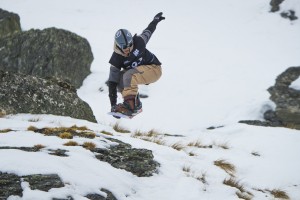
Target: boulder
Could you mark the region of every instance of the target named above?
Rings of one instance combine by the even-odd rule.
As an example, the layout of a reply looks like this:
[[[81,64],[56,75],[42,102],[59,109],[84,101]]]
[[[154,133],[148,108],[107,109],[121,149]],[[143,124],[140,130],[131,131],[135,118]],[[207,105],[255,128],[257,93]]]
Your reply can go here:
[[[289,68],[277,77],[275,85],[269,88],[268,90],[271,95],[270,99],[276,104],[275,114],[285,125],[293,128],[300,129],[300,91],[289,87],[292,83],[294,81],[298,79],[300,75],[300,66],[298,67],[291,67]]]
[[[20,19],[20,18],[17,14],[6,11],[0,8],[0,39],[2,38],[10,35],[17,32],[21,32]]]
[[[49,28],[42,30],[31,30],[14,34],[4,38],[0,39],[0,70],[22,73],[23,74],[32,75],[40,77],[55,77],[71,84],[78,88],[82,85],[83,80],[90,74],[90,67],[93,60],[93,56],[90,45],[87,40],[71,32],[65,30],[54,28]]]
[[[88,104],[83,101],[77,96],[76,89],[72,86],[66,83],[56,79],[50,79],[48,80],[33,76],[14,73],[0,70],[0,111],[6,114],[28,113],[35,114],[49,114],[74,117],[72,118],[84,119],[92,122],[96,122],[95,118],[91,109]]]
[[[271,0],[270,2],[271,8],[271,12],[276,12],[280,10],[280,4],[285,0]]]

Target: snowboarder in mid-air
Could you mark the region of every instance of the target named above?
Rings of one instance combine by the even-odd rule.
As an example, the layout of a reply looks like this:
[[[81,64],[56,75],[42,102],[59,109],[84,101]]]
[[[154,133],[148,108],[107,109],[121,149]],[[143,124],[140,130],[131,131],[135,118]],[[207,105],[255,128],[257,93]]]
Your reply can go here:
[[[109,90],[109,95],[111,106],[111,112],[110,114],[118,118],[121,117],[126,117],[131,118],[142,111],[142,104],[139,98],[138,89],[138,85],[154,83],[161,77],[162,72],[161,67],[161,63],[154,54],[149,51],[146,46],[157,25],[160,21],[165,19],[162,12],[157,14],[145,30],[139,35],[135,34],[133,37],[127,29],[120,29],[115,33],[114,47],[114,51],[109,61],[111,65],[108,82]],[[117,87],[122,94],[124,101],[125,102],[117,104]]]

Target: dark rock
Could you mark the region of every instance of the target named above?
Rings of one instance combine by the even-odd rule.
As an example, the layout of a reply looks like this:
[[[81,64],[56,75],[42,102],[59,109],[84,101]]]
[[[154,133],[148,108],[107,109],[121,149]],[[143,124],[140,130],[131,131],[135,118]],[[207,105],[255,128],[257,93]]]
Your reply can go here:
[[[63,199],[59,198],[54,198],[51,200],[74,200],[72,196],[68,196],[68,197]]]
[[[89,194],[85,196],[87,198],[91,200],[106,200],[106,198],[98,194]]]
[[[38,152],[40,149],[36,147],[14,147],[6,146],[2,146],[1,145],[0,150],[15,149],[28,152]]]
[[[6,11],[0,8],[0,39],[18,32],[21,32],[20,19],[20,18],[17,14]],[[0,48],[1,50],[1,46]]]
[[[51,152],[48,154],[62,157],[67,157],[69,156],[65,153],[69,151],[62,149],[56,149],[54,150],[48,150]]]
[[[56,174],[50,174],[46,175],[42,174],[37,174],[35,175],[23,176],[23,180],[29,183],[31,189],[34,190],[48,191],[53,188],[59,188],[64,187],[64,183],[61,181],[60,177]]]
[[[17,175],[13,174],[4,173],[0,172],[0,200],[6,200],[9,196],[13,195],[18,196],[22,196],[22,191],[23,191],[21,187],[21,179]]]
[[[49,114],[65,116],[69,116],[75,118],[88,120],[92,122],[96,122],[95,118],[89,105],[80,99],[72,88],[67,88],[57,84],[55,81],[42,79],[37,77],[6,72],[0,70],[0,110],[4,110],[6,114],[28,113],[35,114]]]
[[[257,126],[270,127],[282,127],[283,125],[284,124],[275,123],[268,121],[252,120],[242,120],[240,121],[239,122],[239,123],[243,123],[245,124]]]
[[[139,149],[131,148],[130,145],[117,140],[112,140],[120,144],[113,146],[108,149],[104,149],[94,148],[93,152],[97,153],[96,158],[102,161],[108,162],[114,167],[119,169],[123,169],[134,174],[139,177],[147,177],[151,176],[156,172],[159,165],[156,161],[153,160],[153,155],[151,151],[146,149]]]
[[[271,12],[276,12],[280,10],[280,4],[285,0],[271,0],[270,4],[271,6]]]
[[[72,84],[77,88],[81,86],[83,81],[90,72],[90,67],[93,60],[93,55],[91,51],[91,48],[87,40],[71,32],[65,30],[53,28],[49,28],[42,30],[31,30],[15,34],[0,40],[0,70],[15,72],[42,77],[54,77]]]
[[[91,200],[117,200],[117,199],[110,191],[105,189],[101,189],[101,191],[105,192],[107,195],[107,197],[104,197],[98,194],[89,194],[85,196],[87,198]]]
[[[276,104],[275,114],[278,118],[278,121],[280,121],[286,126],[295,128],[300,130],[300,91],[294,89],[289,87],[291,83],[299,78],[300,74],[300,67],[291,67],[277,77],[276,81],[275,86],[270,87],[268,90],[271,95],[270,99]]]
[[[295,11],[291,10],[288,11],[285,11],[280,14],[281,16],[281,17],[291,20],[291,21],[296,20],[299,18],[295,15]]]

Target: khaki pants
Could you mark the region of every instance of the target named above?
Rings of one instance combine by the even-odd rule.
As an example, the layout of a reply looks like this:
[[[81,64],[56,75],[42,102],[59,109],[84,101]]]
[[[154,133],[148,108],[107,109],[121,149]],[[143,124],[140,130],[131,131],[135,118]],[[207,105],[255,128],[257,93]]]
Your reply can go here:
[[[162,73],[161,66],[157,65],[142,65],[133,69],[127,70],[122,74],[121,79],[119,86],[119,88],[122,93],[123,98],[130,95],[137,95],[138,93],[138,85],[148,84],[156,82],[161,77]]]

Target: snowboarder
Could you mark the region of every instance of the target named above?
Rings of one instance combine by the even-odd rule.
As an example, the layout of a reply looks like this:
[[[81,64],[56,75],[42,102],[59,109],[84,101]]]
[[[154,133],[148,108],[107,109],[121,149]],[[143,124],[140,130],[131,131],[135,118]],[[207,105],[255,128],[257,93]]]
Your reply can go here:
[[[139,35],[135,34],[133,37],[127,29],[120,29],[115,33],[114,47],[114,51],[109,61],[111,65],[108,82],[109,90],[109,95],[111,106],[111,112],[116,113],[120,113],[124,115],[132,117],[142,111],[142,104],[139,98],[138,89],[138,85],[145,84],[149,84],[155,82],[160,78],[162,73],[161,68],[161,63],[154,54],[149,51],[146,46],[157,25],[160,21],[165,19],[162,12],[159,12],[154,18],[145,30]],[[124,101],[121,103],[117,104],[117,87],[122,94]]]

